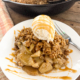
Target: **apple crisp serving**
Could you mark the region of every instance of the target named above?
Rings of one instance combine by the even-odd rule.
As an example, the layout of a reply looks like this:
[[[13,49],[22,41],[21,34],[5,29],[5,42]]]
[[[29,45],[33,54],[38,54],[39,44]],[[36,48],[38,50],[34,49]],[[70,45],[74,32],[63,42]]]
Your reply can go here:
[[[32,75],[39,75],[37,74],[42,73],[40,74],[48,72],[54,69],[58,69],[62,67],[64,67],[68,64],[68,60],[67,56],[68,56],[70,51],[68,47],[69,47],[69,43],[68,40],[66,40],[60,35],[56,32],[55,31],[55,36],[53,42],[51,40],[49,43],[45,40],[41,40],[34,36],[34,35],[31,28],[25,28],[21,30],[17,37],[15,37],[15,48],[14,46],[15,53],[13,54],[17,55],[15,57],[16,62],[18,66],[23,67],[21,68],[29,74]],[[31,68],[34,71],[30,72]]]

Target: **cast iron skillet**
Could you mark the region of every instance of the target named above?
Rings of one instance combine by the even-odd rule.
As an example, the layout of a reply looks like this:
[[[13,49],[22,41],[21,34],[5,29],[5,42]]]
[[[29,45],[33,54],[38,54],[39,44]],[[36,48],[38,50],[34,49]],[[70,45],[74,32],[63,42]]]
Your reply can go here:
[[[62,12],[70,8],[76,1],[80,1],[80,0],[72,0],[64,1],[56,3],[49,4],[39,5],[30,4],[26,4],[15,2],[8,0],[3,0],[6,4],[7,5],[12,9],[19,13],[24,14],[26,14],[35,15],[33,14],[37,15],[41,14],[54,15]]]

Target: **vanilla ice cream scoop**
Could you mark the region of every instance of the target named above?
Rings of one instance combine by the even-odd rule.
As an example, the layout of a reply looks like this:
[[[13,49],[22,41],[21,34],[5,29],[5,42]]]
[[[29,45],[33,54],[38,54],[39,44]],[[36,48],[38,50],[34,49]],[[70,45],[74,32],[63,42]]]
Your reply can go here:
[[[45,15],[40,15],[36,17],[35,17],[32,24],[32,30],[35,36],[39,39],[43,40],[47,40],[47,42],[52,41],[54,40],[55,32],[55,27],[53,23],[53,22],[49,16]]]

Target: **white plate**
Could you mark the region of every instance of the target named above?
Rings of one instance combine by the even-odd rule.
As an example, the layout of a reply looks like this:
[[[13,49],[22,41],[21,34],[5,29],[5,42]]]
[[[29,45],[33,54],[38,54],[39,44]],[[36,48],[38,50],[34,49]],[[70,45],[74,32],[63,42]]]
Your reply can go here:
[[[18,30],[20,30],[24,27],[23,26],[27,27],[31,27],[31,22],[32,24],[33,19],[29,19],[31,20],[27,20],[20,23],[16,25],[7,32],[3,38],[1,42],[0,53],[0,59],[1,67],[4,73],[8,78],[10,80],[23,80],[27,79],[25,80],[31,80],[26,78],[28,78],[40,80],[51,80],[48,78],[47,78],[40,76],[31,76],[26,73],[22,70],[17,68],[9,67],[6,65],[10,65],[15,66],[14,63],[12,63],[8,60],[4,58],[7,57],[11,58],[12,57],[8,54],[10,54],[14,51],[10,50],[14,47],[14,31],[15,29],[17,35],[18,33],[17,29]],[[72,59],[72,63],[71,64],[71,59],[69,59],[70,63],[69,61],[68,67],[70,67],[70,69],[72,65],[72,70],[73,69],[77,70],[77,73],[67,72],[69,71],[63,72],[54,73],[44,74],[44,75],[56,77],[54,76],[67,76],[67,75],[73,78],[71,79],[74,80],[79,76],[80,72],[80,51],[79,51],[74,47],[70,45],[70,49],[74,50],[72,51],[74,52],[70,54],[70,55]],[[64,33],[65,32],[72,38],[73,42],[75,42],[79,47],[80,45],[80,40],[79,36],[72,28],[65,24],[61,22],[55,20],[58,25],[62,28],[63,31],[64,29]],[[7,68],[11,70],[16,70],[18,72],[22,72],[20,73],[11,72],[11,73],[7,71],[4,70]],[[52,79],[53,80],[62,80],[60,79]]]

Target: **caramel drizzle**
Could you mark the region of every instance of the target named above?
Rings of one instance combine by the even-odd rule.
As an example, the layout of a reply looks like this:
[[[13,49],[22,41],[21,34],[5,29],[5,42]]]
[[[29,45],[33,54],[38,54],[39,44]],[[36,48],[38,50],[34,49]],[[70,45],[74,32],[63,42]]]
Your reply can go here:
[[[63,79],[67,80],[67,79],[71,80],[72,78],[68,76],[67,76],[55,77],[50,76],[40,75],[41,76],[51,79],[61,79],[65,80]]]
[[[51,35],[52,38],[54,38],[53,33],[52,32],[54,32],[54,29],[52,28],[51,23],[53,25],[53,27],[55,27],[49,16],[41,15],[38,20],[35,20],[36,19],[36,17],[34,19],[33,23],[32,23],[32,26],[34,26],[33,31],[37,26],[38,25],[39,28],[36,29],[37,30],[37,29],[44,29],[47,30]],[[34,26],[36,23],[38,23],[36,26]],[[46,24],[47,21],[49,24]],[[46,18],[46,20],[45,19]],[[51,31],[51,30],[53,30]],[[50,25],[49,24],[50,24]]]
[[[15,48],[12,48],[12,50],[15,50]]]
[[[13,61],[13,57],[12,59],[5,57],[5,59],[6,59],[15,64],[17,63]]]
[[[25,26],[22,27],[25,29]]]
[[[10,67],[20,69],[22,68],[20,68],[9,65],[6,66]]]
[[[17,55],[13,53],[12,53],[8,55],[15,57]]]
[[[74,51],[72,49],[68,49],[70,50],[69,53],[72,53]]]
[[[69,71],[75,73],[78,71],[67,67],[64,68],[66,69],[59,69],[62,71]]]
[[[18,73],[20,73],[15,70],[11,70],[7,68],[7,69],[4,70],[6,71],[13,72]]]
[[[40,29],[44,29],[48,31],[51,35],[52,38],[54,38],[53,34],[54,30],[53,33],[50,29],[49,27],[48,29],[47,25],[45,28],[45,26],[41,26],[39,27],[35,30]],[[36,27],[36,26],[35,25],[35,27]]]
[[[22,72],[18,72],[14,70],[11,70],[7,68],[7,69],[4,70],[7,71],[15,75],[24,79],[34,80],[38,80],[36,79],[26,78],[19,75],[17,74]]]
[[[14,34],[15,36],[16,32],[14,29]]]
[[[16,31],[20,32],[22,31],[18,30]]]

